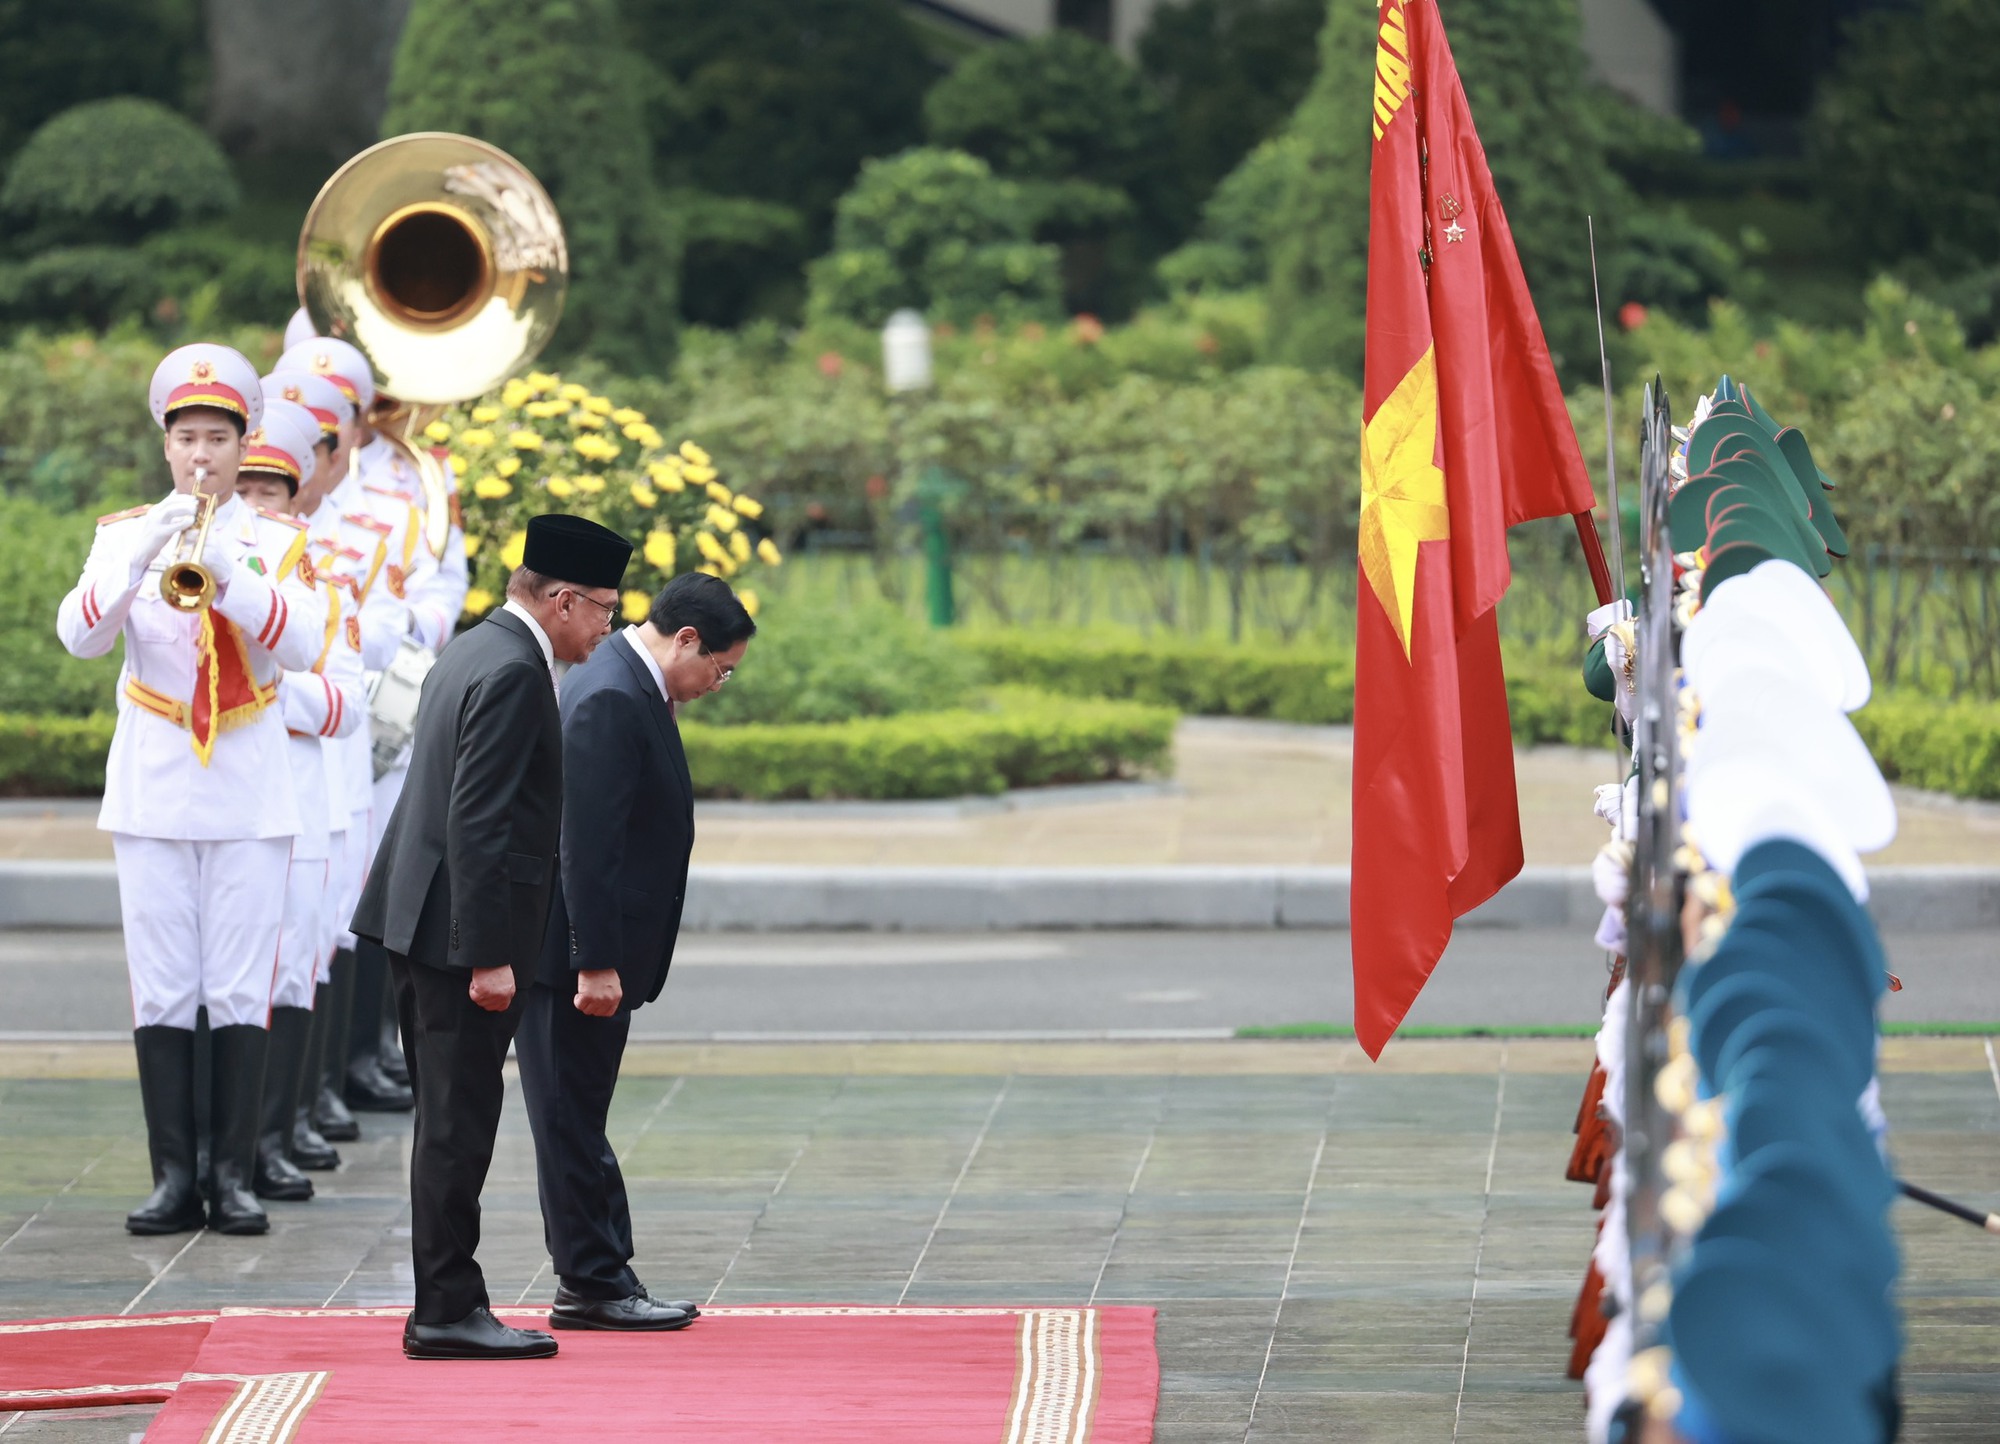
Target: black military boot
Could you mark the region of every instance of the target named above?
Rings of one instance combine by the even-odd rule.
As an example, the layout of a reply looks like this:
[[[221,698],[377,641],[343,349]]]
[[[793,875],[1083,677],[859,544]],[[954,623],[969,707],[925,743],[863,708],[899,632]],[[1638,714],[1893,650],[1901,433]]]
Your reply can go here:
[[[381,1112],[410,1111],[415,1103],[409,1087],[388,1077],[381,1067],[379,1056],[387,981],[387,954],[381,944],[365,938],[358,940],[354,952],[354,992],[343,1095],[351,1110]]]
[[[335,1142],[358,1140],[362,1134],[343,1097],[354,991],[354,954],[343,948],[334,953],[329,965],[331,983],[322,1002],[327,1012],[325,1053],[311,1112],[311,1122],[324,1139]]]
[[[253,1192],[259,1125],[263,1104],[264,1067],[270,1035],[261,1027],[240,1024],[213,1028],[211,1035],[214,1080],[212,1162],[209,1226],[220,1233],[237,1235],[262,1234],[269,1230],[269,1219]]]
[[[136,1028],[134,1037],[154,1188],[148,1199],[126,1217],[127,1231],[139,1235],[162,1235],[197,1230],[203,1225],[203,1210],[195,1166],[195,1131],[193,1101],[193,1031],[162,1026]]]
[[[328,1171],[338,1168],[341,1160],[338,1152],[312,1124],[312,1105],[323,1074],[330,1014],[330,986],[318,984],[308,1034],[307,1055],[296,1095],[289,1156],[300,1169],[310,1171]]]
[[[300,1083],[304,1073],[311,1016],[309,1009],[276,1006],[272,1011],[263,1090],[260,1127],[255,1150],[253,1190],[259,1198],[284,1201],[305,1201],[314,1197],[313,1183],[288,1157],[288,1145]]]

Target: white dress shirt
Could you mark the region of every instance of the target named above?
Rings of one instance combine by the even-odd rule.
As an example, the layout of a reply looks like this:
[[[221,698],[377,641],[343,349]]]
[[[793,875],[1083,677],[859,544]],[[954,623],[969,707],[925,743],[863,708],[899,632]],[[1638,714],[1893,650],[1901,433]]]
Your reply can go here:
[[[550,673],[552,685],[559,692],[559,681],[555,668],[552,644],[542,625],[532,614],[510,597],[503,603],[503,610],[513,614],[527,625],[543,656]]]
[[[635,627],[627,627],[620,634],[642,661],[658,687],[663,699],[667,702],[671,713],[674,704],[667,690],[667,685],[663,670],[641,640],[639,629]]]

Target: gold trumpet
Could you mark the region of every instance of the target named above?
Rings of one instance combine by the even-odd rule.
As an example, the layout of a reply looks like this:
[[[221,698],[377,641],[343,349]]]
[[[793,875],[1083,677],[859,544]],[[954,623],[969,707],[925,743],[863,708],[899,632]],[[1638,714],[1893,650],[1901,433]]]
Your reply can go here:
[[[179,612],[194,614],[207,610],[213,602],[217,582],[210,569],[200,561],[217,507],[217,495],[201,490],[209,475],[204,467],[195,471],[195,487],[199,498],[196,522],[183,531],[172,556],[162,570],[160,592],[167,604]]]
[[[319,333],[347,340],[369,357],[381,391],[374,425],[415,467],[426,493],[426,527],[434,552],[441,552],[450,524],[449,485],[440,462],[410,437],[442,407],[484,393],[523,369],[545,346],[560,319],[568,276],[566,242],[556,208],[532,173],[499,148],[467,136],[426,131],[385,140],[353,157],[326,182],[308,213],[299,241],[297,275],[299,297]]]

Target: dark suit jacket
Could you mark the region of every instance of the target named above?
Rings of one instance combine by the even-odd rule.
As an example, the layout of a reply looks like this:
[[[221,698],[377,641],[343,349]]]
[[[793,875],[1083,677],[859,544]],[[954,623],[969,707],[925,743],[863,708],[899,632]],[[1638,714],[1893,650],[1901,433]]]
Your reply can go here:
[[[466,969],[512,965],[523,981],[532,976],[548,916],[558,849],[563,789],[561,721],[548,666],[526,623],[498,609],[444,650],[423,685],[408,778],[381,841],[351,926],[357,935],[378,940],[389,950],[434,967]]]
[[[620,636],[602,642],[589,661],[566,674],[562,698],[564,768],[567,785],[563,814],[560,879],[538,976],[561,993],[567,1007],[576,971],[617,968],[628,1009],[656,999],[664,986],[678,932],[694,833],[691,781],[678,729],[649,664]]]

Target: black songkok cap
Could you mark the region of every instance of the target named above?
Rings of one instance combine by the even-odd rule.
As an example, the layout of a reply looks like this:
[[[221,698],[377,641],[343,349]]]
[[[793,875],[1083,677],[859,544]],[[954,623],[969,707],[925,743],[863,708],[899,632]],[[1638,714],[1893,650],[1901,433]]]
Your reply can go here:
[[[554,580],[578,586],[619,588],[633,548],[625,536],[580,516],[558,513],[532,517],[527,525],[523,564],[529,570]]]

